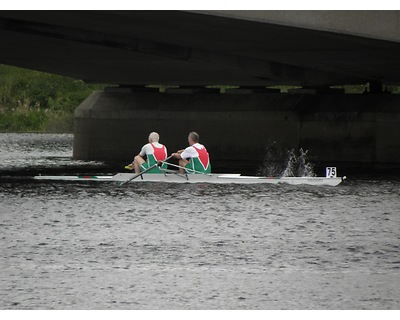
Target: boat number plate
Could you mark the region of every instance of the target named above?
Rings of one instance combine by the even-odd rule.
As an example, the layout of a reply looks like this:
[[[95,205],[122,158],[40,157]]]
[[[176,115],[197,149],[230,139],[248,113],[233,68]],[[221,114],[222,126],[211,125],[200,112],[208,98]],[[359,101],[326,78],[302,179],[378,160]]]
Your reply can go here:
[[[336,178],[337,176],[337,172],[336,167],[326,167],[326,178]]]

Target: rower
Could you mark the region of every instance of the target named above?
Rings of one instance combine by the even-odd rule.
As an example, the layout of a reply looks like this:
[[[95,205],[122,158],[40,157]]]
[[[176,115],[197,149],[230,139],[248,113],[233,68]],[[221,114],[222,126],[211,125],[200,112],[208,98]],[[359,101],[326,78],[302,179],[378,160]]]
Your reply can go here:
[[[185,149],[180,150],[171,155],[179,160],[179,169],[181,173],[202,173],[206,174],[211,173],[211,166],[210,162],[209,155],[205,146],[199,143],[199,135],[195,132],[190,132],[188,136],[188,140],[189,146]]]
[[[135,156],[133,162],[126,166],[125,165],[125,169],[132,170],[134,169],[136,174],[151,167],[158,162],[163,161],[167,158],[167,150],[165,146],[159,142],[159,134],[156,132],[151,132],[148,138],[148,143],[143,146],[139,154]],[[157,165],[153,169],[148,171],[150,173],[162,173]],[[164,162],[161,166],[165,169],[168,165]]]

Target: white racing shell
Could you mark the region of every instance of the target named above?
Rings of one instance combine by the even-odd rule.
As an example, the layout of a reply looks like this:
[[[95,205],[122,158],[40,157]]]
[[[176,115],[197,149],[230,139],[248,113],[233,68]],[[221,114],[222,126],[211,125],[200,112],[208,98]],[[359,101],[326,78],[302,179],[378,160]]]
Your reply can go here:
[[[129,181],[129,183],[152,182],[179,183],[203,183],[226,184],[232,183],[241,184],[279,184],[283,183],[293,185],[304,185],[327,186],[336,186],[342,182],[346,177],[283,177],[277,178],[271,177],[243,176],[239,174],[195,174],[163,173],[161,174],[143,174]],[[91,175],[85,176],[35,176],[34,179],[41,180],[77,181],[92,181],[115,182],[124,183],[136,175],[133,173],[119,173],[115,175],[95,176]]]

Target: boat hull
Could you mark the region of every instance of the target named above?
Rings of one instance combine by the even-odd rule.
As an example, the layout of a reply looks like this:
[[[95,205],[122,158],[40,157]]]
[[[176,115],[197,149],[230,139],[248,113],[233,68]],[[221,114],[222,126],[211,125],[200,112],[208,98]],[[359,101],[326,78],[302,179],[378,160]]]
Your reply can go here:
[[[117,182],[122,183],[126,182],[130,179],[129,183],[151,182],[180,183],[192,183],[235,184],[284,184],[297,185],[336,186],[342,182],[345,178],[337,177],[332,178],[318,177],[284,177],[278,178],[251,176],[243,176],[239,174],[191,174],[187,175],[173,174],[144,174],[133,179],[132,178],[136,175],[133,173],[119,173],[115,175],[97,176],[35,176],[34,179],[41,180],[75,181],[94,181]]]

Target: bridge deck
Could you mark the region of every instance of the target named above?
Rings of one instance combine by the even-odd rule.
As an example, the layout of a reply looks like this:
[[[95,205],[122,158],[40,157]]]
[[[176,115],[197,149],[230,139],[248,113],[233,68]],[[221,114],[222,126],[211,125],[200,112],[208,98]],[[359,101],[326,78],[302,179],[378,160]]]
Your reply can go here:
[[[113,83],[123,85],[168,84],[195,86],[222,84],[259,86],[283,84],[321,86],[381,81],[386,84],[396,84],[400,82],[400,49],[397,11],[353,11],[346,14],[334,11],[329,14],[330,19],[324,18],[326,13],[318,11],[285,12],[281,11],[228,11],[202,12],[164,11],[1,11],[0,16],[0,63],[12,65],[64,75],[94,83]],[[367,29],[368,24],[374,27]]]

